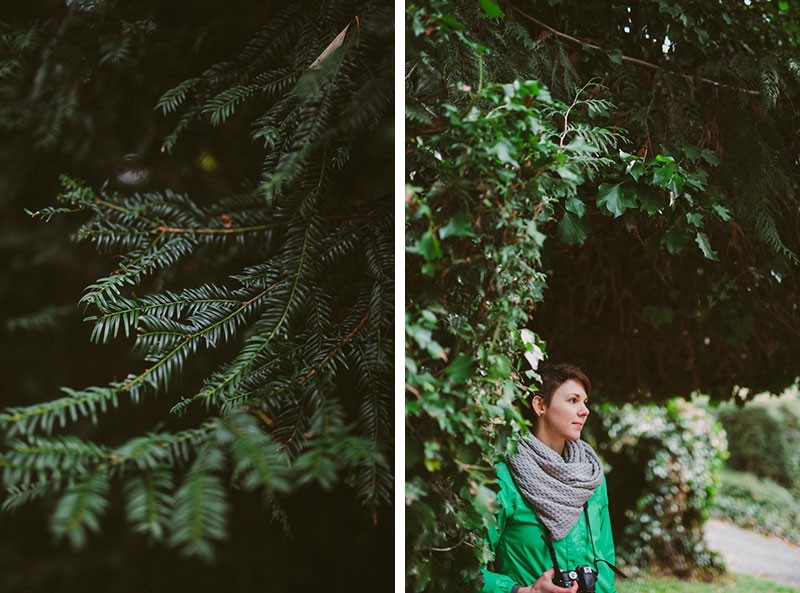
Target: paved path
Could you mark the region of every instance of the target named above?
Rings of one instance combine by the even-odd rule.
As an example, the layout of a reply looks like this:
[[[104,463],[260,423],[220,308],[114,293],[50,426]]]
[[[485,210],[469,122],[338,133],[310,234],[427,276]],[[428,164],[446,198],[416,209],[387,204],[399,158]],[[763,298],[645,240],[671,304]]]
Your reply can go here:
[[[764,577],[774,582],[800,588],[800,547],[758,534],[718,520],[709,519],[705,527],[705,536],[710,548],[721,553],[730,572]]]

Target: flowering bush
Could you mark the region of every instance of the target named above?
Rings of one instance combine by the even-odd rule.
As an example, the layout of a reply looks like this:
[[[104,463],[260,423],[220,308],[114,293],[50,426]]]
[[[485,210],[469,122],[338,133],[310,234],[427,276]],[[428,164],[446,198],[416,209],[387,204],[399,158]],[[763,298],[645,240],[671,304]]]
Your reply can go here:
[[[703,538],[703,525],[710,513],[722,466],[727,453],[726,434],[707,411],[686,400],[673,399],[664,406],[627,404],[620,406],[606,405],[599,415],[604,434],[600,439],[599,449],[606,462],[613,466],[608,477],[612,518],[620,563],[634,573],[645,570],[682,576],[710,576],[725,570],[718,555],[708,549]]]

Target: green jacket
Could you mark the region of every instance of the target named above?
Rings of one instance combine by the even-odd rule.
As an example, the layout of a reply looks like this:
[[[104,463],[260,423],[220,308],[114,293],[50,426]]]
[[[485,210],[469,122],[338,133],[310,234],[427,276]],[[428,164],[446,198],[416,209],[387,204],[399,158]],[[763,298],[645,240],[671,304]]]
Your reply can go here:
[[[542,537],[544,530],[543,524],[526,502],[515,484],[505,463],[499,462],[496,469],[500,488],[497,499],[500,506],[497,518],[497,526],[489,530],[488,543],[495,555],[492,571],[483,570],[484,584],[481,592],[486,593],[509,593],[515,584],[529,586],[544,572],[553,566],[548,548]],[[604,478],[588,502],[588,511],[598,559],[603,559],[613,564],[615,560],[615,552],[608,510],[607,486]],[[578,521],[566,537],[553,543],[559,567],[562,571],[571,570],[580,565],[594,566],[594,554],[590,543],[585,516],[582,512]],[[614,573],[608,565],[598,561],[597,593],[614,593]]]

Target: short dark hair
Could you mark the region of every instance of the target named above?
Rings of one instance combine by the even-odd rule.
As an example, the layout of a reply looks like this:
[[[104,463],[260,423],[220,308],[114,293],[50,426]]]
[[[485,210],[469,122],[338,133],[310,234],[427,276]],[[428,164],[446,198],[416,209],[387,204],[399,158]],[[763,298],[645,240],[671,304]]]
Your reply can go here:
[[[542,381],[537,393],[548,405],[554,393],[562,384],[571,379],[577,380],[578,382],[582,383],[587,395],[591,395],[592,386],[590,381],[586,374],[576,365],[569,363],[560,363],[556,364],[543,365],[538,371]]]
[[[524,417],[533,423],[537,418],[532,409],[532,398],[539,395],[545,403],[549,404],[556,390],[568,380],[573,379],[581,383],[586,391],[587,396],[591,395],[592,387],[588,377],[577,365],[566,363],[544,364],[536,370],[542,379],[538,384],[535,393],[529,392],[525,398],[522,413]],[[532,383],[529,379],[523,378],[523,382],[529,387]],[[523,359],[523,369],[529,364]],[[519,373],[524,377],[525,373]]]

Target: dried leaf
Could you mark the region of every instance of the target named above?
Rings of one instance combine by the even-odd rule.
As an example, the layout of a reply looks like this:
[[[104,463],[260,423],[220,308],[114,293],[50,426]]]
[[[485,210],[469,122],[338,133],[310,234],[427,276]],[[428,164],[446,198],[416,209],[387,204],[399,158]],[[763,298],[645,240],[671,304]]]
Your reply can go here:
[[[319,69],[322,62],[335,52],[344,42],[348,30],[351,24],[349,23],[320,54],[309,67],[309,69]]]

